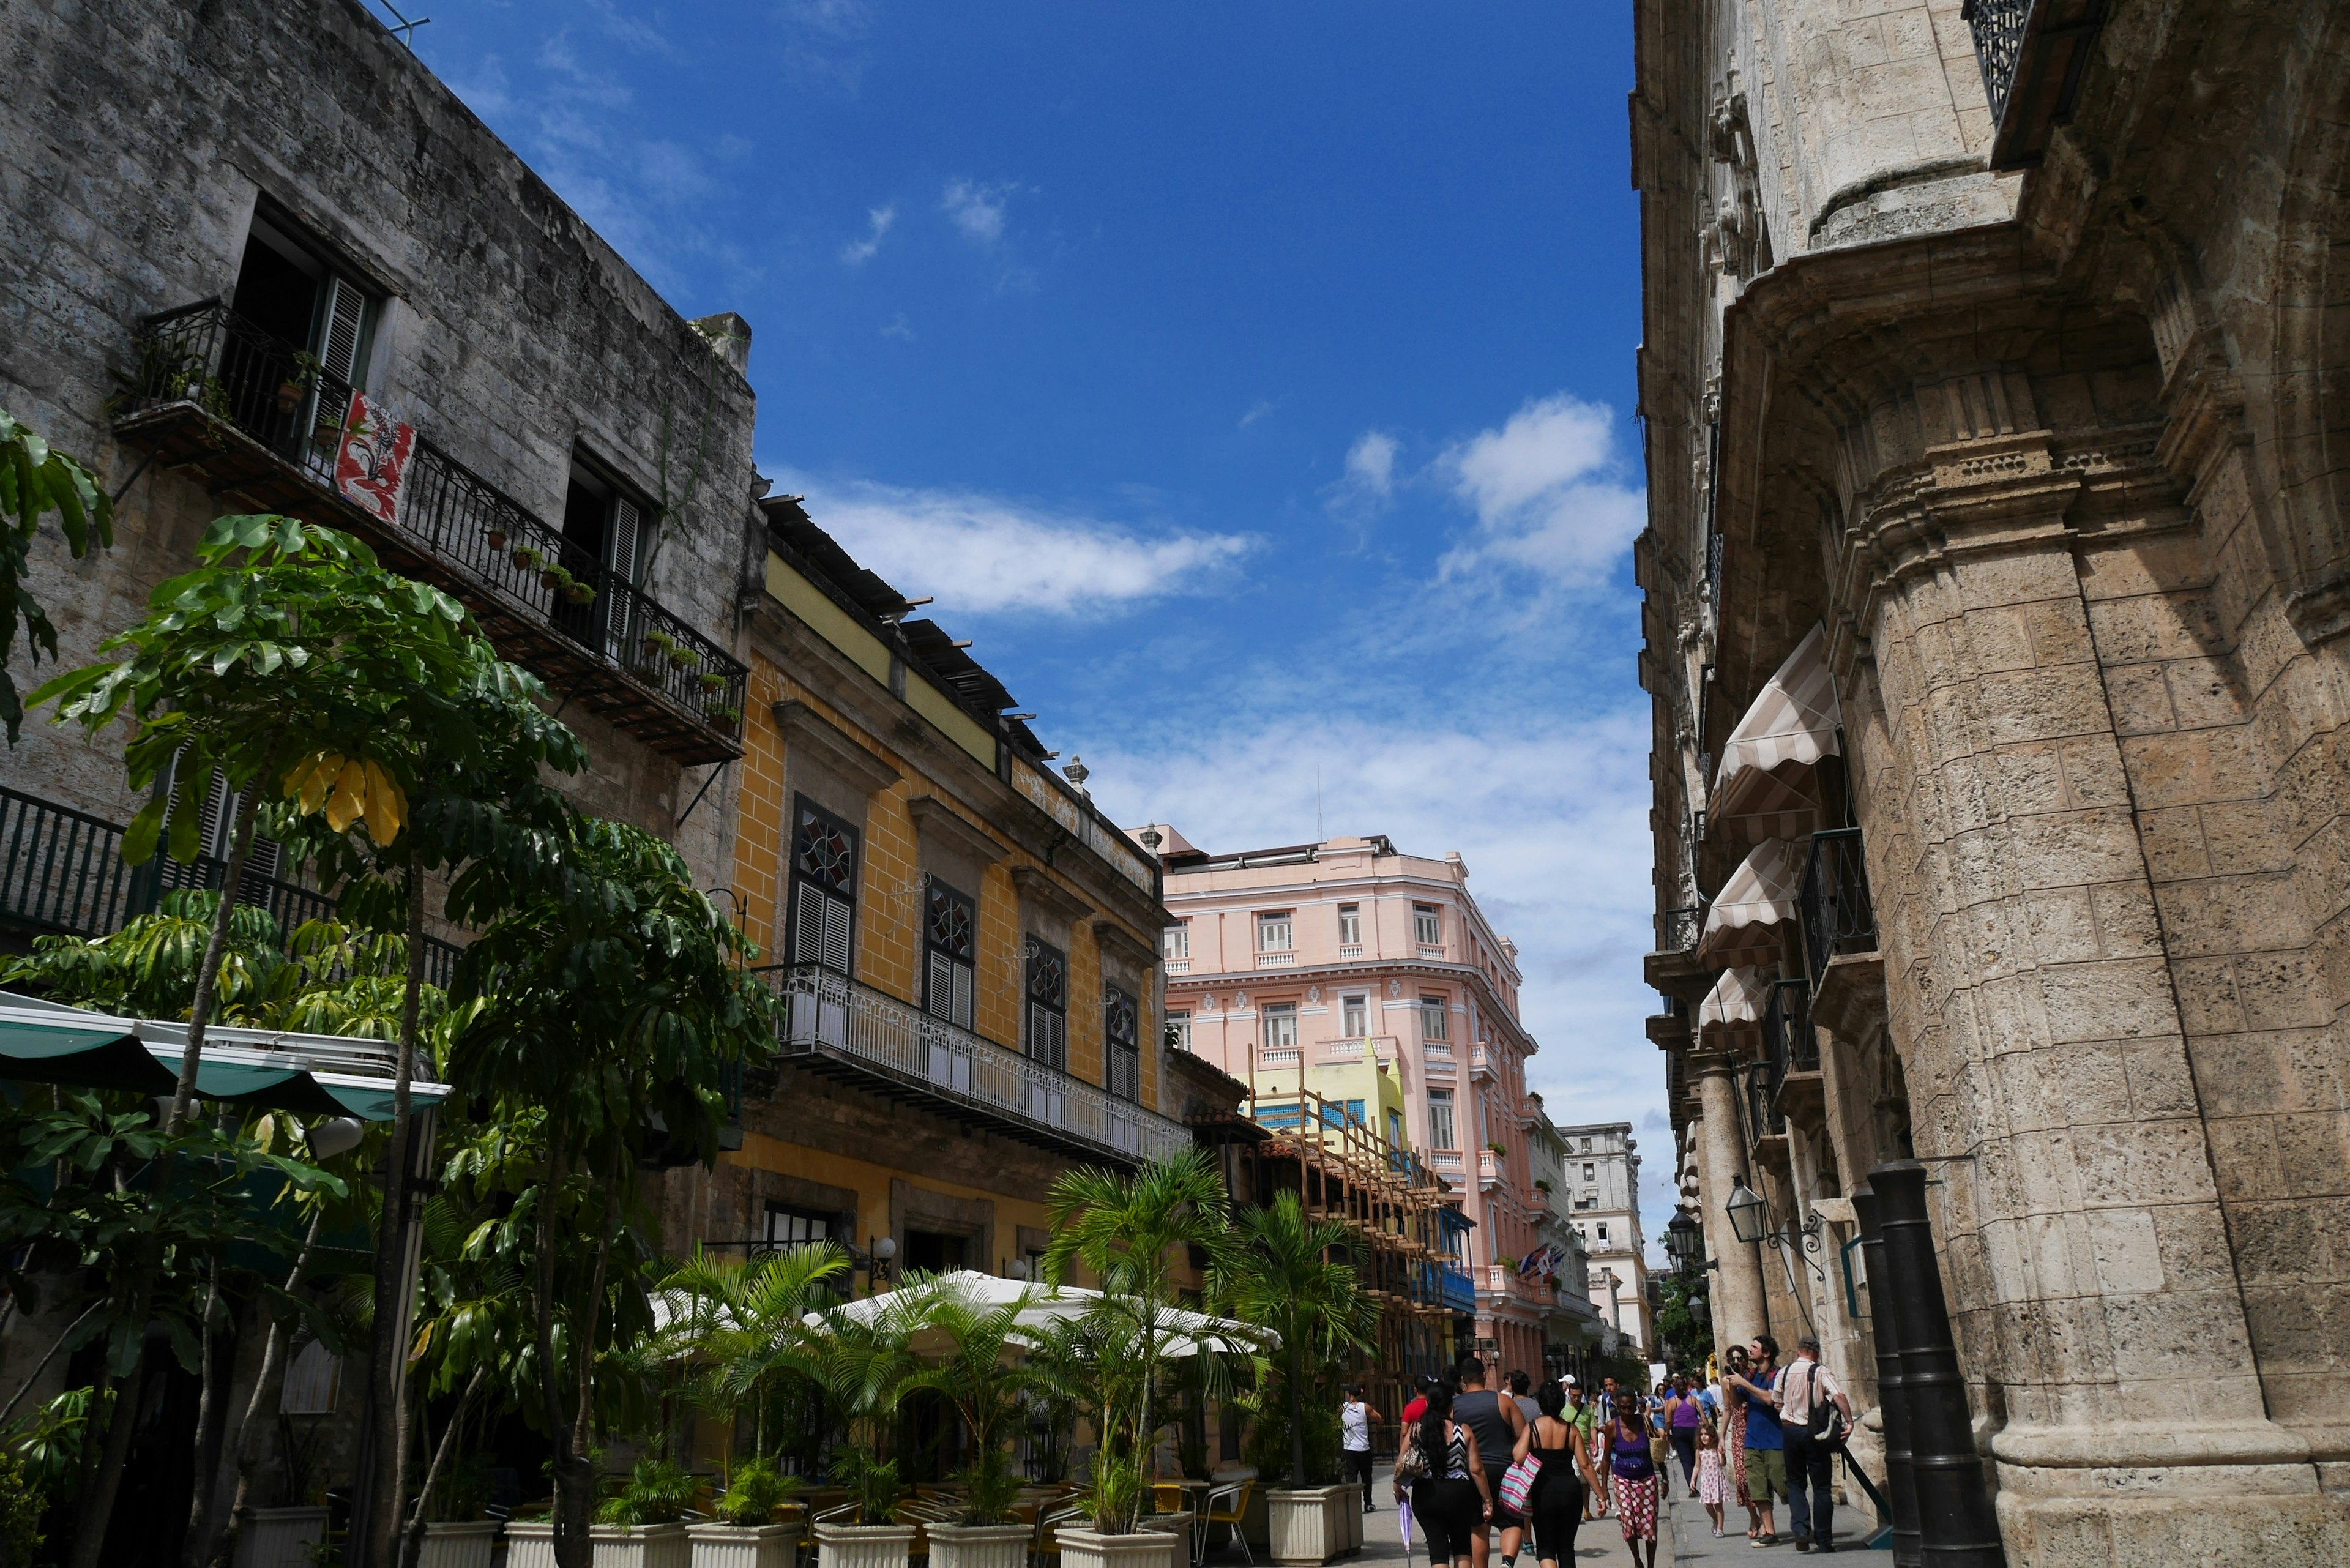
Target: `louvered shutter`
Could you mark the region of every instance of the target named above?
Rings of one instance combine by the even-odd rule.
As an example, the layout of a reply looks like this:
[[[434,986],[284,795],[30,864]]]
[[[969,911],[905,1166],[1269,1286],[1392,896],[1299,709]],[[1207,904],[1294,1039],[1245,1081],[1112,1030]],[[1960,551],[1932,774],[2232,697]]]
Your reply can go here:
[[[634,587],[642,546],[642,510],[626,495],[616,498],[608,540],[607,585],[602,596],[607,632],[606,652],[615,658],[625,659],[636,644],[638,633],[635,594],[616,589]]]
[[[234,850],[235,819],[244,798],[243,792],[232,796],[224,775],[215,770],[208,778],[203,803],[199,811],[199,854],[225,864]],[[282,862],[284,846],[256,832],[246,863],[246,878],[276,878]]]
[[[973,1027],[973,984],[971,968],[935,950],[928,955],[926,999],[927,1010],[934,1016],[965,1030]]]
[[[318,358],[329,375],[349,385],[357,380],[367,296],[345,279],[337,276],[330,279],[327,315]]]
[[[811,883],[803,881],[796,885],[793,938],[793,962],[799,964],[814,963],[845,975],[850,972],[852,907],[847,901],[836,898]]]
[[[1063,1014],[1040,1003],[1032,1003],[1030,1007],[1030,1054],[1033,1059],[1047,1066],[1065,1071],[1066,1066],[1066,1019]]]

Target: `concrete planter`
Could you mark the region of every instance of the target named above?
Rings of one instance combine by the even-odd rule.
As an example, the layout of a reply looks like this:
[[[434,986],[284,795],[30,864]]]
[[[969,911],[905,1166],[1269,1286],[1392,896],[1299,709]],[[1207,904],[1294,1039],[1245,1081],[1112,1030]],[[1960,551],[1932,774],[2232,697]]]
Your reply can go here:
[[[495,1519],[469,1521],[427,1523],[415,1568],[491,1568],[499,1523]]]
[[[594,1568],[689,1568],[690,1544],[684,1524],[673,1523],[632,1528],[595,1524],[590,1531]],[[509,1548],[504,1568],[556,1568],[552,1521],[509,1522],[504,1529]]]
[[[907,1568],[916,1531],[914,1526],[818,1524],[814,1530],[821,1568]]]
[[[931,1524],[927,1527],[931,1568],[1025,1568],[1031,1526],[1016,1522],[1000,1525]]]
[[[1321,1564],[1357,1550],[1360,1545],[1360,1488],[1339,1485],[1320,1488],[1273,1490],[1266,1492],[1271,1556],[1283,1564]]]
[[[1180,1532],[1139,1532],[1123,1535],[1105,1534],[1089,1529],[1061,1527],[1055,1531],[1063,1568],[1182,1568],[1188,1559],[1187,1538]]]
[[[327,1539],[328,1510],[323,1506],[252,1510],[241,1532],[237,1558],[238,1568],[310,1568],[312,1547]]]
[[[687,1528],[691,1549],[689,1568],[791,1568],[797,1529],[793,1525],[741,1526],[720,1523],[696,1523]]]

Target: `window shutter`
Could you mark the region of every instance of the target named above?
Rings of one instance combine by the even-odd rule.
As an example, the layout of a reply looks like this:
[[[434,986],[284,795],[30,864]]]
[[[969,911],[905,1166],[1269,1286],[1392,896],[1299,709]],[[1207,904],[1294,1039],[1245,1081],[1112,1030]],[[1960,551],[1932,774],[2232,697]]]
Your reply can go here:
[[[638,504],[625,495],[616,499],[608,541],[608,565],[616,580],[631,585],[635,582],[641,533],[642,514]]]
[[[328,374],[347,383],[356,382],[366,296],[345,279],[337,276],[330,279],[328,308],[319,358]]]
[[[1039,1003],[1030,1005],[1030,1053],[1035,1061],[1064,1072],[1066,1066],[1066,1022],[1063,1015]]]
[[[850,973],[852,906],[806,881],[796,884],[792,938],[792,952],[794,964],[816,964],[845,975]]]
[[[844,975],[850,971],[851,942],[851,907],[845,901],[819,895],[823,909],[822,951],[820,962]]]
[[[614,585],[634,587],[642,542],[642,511],[633,501],[623,495],[616,500],[607,542],[606,590],[600,597],[605,619],[607,656],[626,660],[642,638],[642,620],[634,594],[612,591]]]
[[[953,1022],[966,1030],[975,1028],[974,991],[974,978],[972,967],[958,963],[952,965],[955,992]]]

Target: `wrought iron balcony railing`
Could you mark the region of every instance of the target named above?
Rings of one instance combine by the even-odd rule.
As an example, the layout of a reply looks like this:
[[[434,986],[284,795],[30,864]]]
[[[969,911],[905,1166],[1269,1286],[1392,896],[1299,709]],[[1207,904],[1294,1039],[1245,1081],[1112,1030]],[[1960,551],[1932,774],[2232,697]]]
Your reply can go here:
[[[1691,906],[1659,911],[1655,918],[1656,951],[1662,953],[1683,952],[1695,948],[1700,933],[1704,911],[1702,906]]]
[[[738,755],[747,671],[729,652],[432,442],[418,436],[400,483],[396,523],[388,524],[344,500],[336,488],[336,466],[352,389],[313,359],[212,299],[146,318],[137,339],[138,361],[108,405],[120,439],[172,465],[196,470],[222,493],[365,535],[388,566],[442,587],[466,604],[500,651],[537,671],[554,688],[683,763],[705,763]]]
[[[1775,1078],[1783,1080],[1787,1073],[1815,1072],[1820,1070],[1817,1039],[1808,1017],[1808,983],[1801,979],[1777,981],[1773,986],[1760,1026],[1767,1058],[1772,1064]]]
[[[1779,1089],[1783,1079],[1783,1064],[1767,1057],[1746,1064],[1744,1085],[1744,1102],[1751,1141],[1757,1143],[1785,1133],[1784,1116],[1778,1107]]]
[[[1820,831],[1814,835],[1797,894],[1797,909],[1803,931],[1810,982],[1816,987],[1834,956],[1874,951],[1878,948],[1878,938],[1866,867],[1862,835],[1857,827]]]
[[[28,932],[93,939],[117,932],[135,916],[154,912],[162,893],[189,888],[219,888],[225,877],[225,862],[208,856],[183,864],[160,853],[142,867],[131,867],[121,859],[123,827],[103,818],[0,785],[0,922]],[[324,892],[248,870],[241,879],[236,902],[268,909],[286,935],[307,921],[333,916],[336,900]],[[446,989],[462,949],[429,936],[425,940],[424,977],[429,983]]]
[[[2036,165],[2044,156],[2055,127],[2071,118],[2092,43],[2105,18],[2106,0],[1964,0],[1960,14],[1970,28],[1995,132],[1989,161],[1992,169],[2008,170]]]
[[[1087,1158],[1107,1157],[1129,1165],[1170,1157],[1191,1146],[1191,1133],[1181,1125],[921,1011],[875,988],[813,965],[772,966],[762,971],[783,1001],[778,1043],[785,1056],[836,1065],[884,1082],[893,1092],[917,1091],[952,1114],[1038,1146]]]

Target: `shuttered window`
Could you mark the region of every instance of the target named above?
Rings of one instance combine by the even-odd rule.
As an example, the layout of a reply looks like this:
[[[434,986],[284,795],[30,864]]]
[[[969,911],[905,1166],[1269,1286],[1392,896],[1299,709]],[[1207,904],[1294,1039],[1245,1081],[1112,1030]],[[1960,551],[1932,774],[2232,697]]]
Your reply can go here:
[[[1138,1005],[1135,997],[1118,986],[1105,986],[1104,1008],[1107,1066],[1105,1085],[1111,1093],[1129,1100],[1139,1100],[1140,1092]]]
[[[790,952],[793,964],[815,964],[846,976],[851,973],[859,835],[855,827],[802,797],[795,797],[794,841],[790,879]]]
[[[320,326],[317,358],[329,375],[348,384],[356,384],[360,379],[368,296],[347,278],[331,275],[328,283],[326,308]]]
[[[199,815],[198,859],[224,865],[233,851],[235,819],[246,792],[231,793],[224,777],[215,770],[204,775]],[[283,846],[256,831],[243,876],[242,902],[265,902],[266,882],[278,877],[283,862]],[[165,855],[160,866],[163,889],[213,886],[219,868],[179,864]],[[192,785],[177,778],[177,763],[171,786],[176,792]]]
[[[925,952],[924,1008],[933,1015],[967,1031],[974,1027],[976,901],[933,877],[926,884],[924,937]]]
[[[1032,1058],[1056,1070],[1066,1071],[1067,959],[1061,950],[1032,936],[1026,940],[1024,950],[1027,1050]]]

